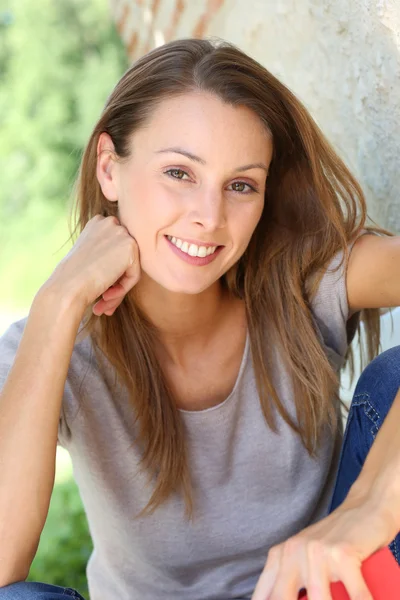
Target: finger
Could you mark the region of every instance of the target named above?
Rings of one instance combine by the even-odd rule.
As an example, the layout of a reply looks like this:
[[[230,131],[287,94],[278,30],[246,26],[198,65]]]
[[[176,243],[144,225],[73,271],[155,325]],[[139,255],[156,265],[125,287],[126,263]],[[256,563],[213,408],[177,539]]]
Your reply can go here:
[[[102,300],[99,300],[93,305],[92,310],[93,314],[97,315],[95,316],[100,316],[102,313],[101,304]]]
[[[121,303],[120,301],[117,305],[110,308],[107,308],[104,312],[105,315],[107,316],[111,316],[113,315],[115,311]]]
[[[136,284],[140,278],[140,271],[135,268],[128,268],[125,274],[120,278],[118,282],[111,286],[102,294],[102,298],[96,302],[96,303],[93,307],[94,314],[98,315],[99,311],[104,312],[112,305],[115,309],[120,304],[125,296]],[[106,303],[111,302],[111,305]],[[114,301],[116,302],[114,306]]]
[[[300,575],[294,563],[286,563],[284,567],[281,562],[281,567],[272,589],[272,591],[266,596],[264,596],[263,600],[297,600],[301,586]]]
[[[276,584],[273,589],[272,593],[267,596],[265,596],[263,600],[296,600],[298,599],[300,587],[297,578],[296,580],[293,578],[289,580],[281,578]]]
[[[267,600],[274,586],[279,570],[281,551],[281,546],[278,546],[271,549],[269,552],[266,564],[262,573],[258,581],[251,600]]]
[[[358,560],[353,557],[347,557],[342,562],[340,574],[339,578],[345,587],[350,598],[350,600],[373,600],[373,597],[366,584],[361,572],[361,567]]]
[[[107,301],[108,300],[115,299],[123,296],[127,294],[138,281],[140,278],[140,269],[138,269],[136,265],[128,267],[128,268],[124,274],[111,286],[102,294],[103,299]]]
[[[307,596],[308,600],[331,600],[329,570],[327,562],[327,556],[320,544],[315,542],[310,542],[308,546],[307,556],[308,558],[307,581],[305,586],[307,589]]]
[[[101,299],[94,305],[92,311],[96,316],[100,316],[103,314],[107,314],[109,317],[121,303],[124,297],[120,298],[121,299],[110,301],[105,301]]]
[[[117,284],[117,288],[125,295],[136,285],[140,278],[140,269],[135,265],[131,266],[133,267],[128,268]]]
[[[268,597],[268,600],[297,600],[301,588],[307,578],[307,560],[306,547],[303,540],[298,537],[293,537],[285,542],[282,551],[279,571],[271,593]]]
[[[139,279],[139,277],[136,273],[131,277],[124,275],[120,281],[120,282],[109,288],[103,293],[102,298],[105,302],[113,302],[114,300],[120,303],[127,294],[136,284]]]
[[[106,306],[104,307],[103,312],[105,315],[110,316],[111,316],[122,302],[123,298],[122,299],[114,301],[115,302],[108,302]]]
[[[102,295],[103,300],[107,301],[115,299],[125,295],[126,293],[124,287],[117,283],[112,286],[105,291]]]

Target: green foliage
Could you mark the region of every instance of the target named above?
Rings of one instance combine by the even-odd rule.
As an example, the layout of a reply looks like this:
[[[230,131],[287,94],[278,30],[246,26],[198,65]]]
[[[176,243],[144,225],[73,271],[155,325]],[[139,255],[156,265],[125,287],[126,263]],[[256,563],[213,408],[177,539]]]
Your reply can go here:
[[[92,128],[99,116],[106,99],[117,81],[128,66],[128,61],[121,41],[114,27],[106,0],[0,0],[0,169],[2,176],[0,191],[0,278],[2,290],[2,304],[21,307],[30,303],[35,292],[57,263],[53,255],[68,238],[66,209],[82,152]]]
[[[38,550],[30,570],[28,581],[39,581],[76,589],[85,599],[89,600],[86,576],[86,565],[92,550],[92,543],[85,515],[77,488],[72,478],[65,482],[56,484],[53,491],[48,517],[42,533]]]
[[[128,61],[121,41],[112,22],[107,0],[0,0],[0,270],[1,308],[27,309],[35,293],[69,249],[68,210],[71,191],[85,144],[111,90],[128,66]],[[54,486],[48,517],[28,579],[76,588],[84,597],[88,598],[85,570],[92,546],[85,515],[75,483],[71,478]]]
[[[4,229],[1,236],[0,260],[1,304],[3,308],[26,312],[27,308],[41,284],[47,279],[57,264],[67,252],[71,245],[68,241],[69,233],[65,211],[61,206],[38,201],[31,203],[21,212],[20,216],[8,220],[9,227]]]

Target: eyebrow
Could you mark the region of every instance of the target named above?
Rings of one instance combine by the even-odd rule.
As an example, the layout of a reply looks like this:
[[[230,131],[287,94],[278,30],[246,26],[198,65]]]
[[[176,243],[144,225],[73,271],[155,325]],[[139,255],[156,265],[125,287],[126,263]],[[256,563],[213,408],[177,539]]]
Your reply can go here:
[[[203,165],[207,164],[205,160],[198,156],[193,154],[185,149],[178,147],[171,147],[158,150],[154,153],[166,153],[170,152],[180,154],[184,156],[193,161]],[[268,174],[268,167],[263,163],[252,163],[241,166],[234,169],[235,172],[239,172],[257,168],[265,170]]]

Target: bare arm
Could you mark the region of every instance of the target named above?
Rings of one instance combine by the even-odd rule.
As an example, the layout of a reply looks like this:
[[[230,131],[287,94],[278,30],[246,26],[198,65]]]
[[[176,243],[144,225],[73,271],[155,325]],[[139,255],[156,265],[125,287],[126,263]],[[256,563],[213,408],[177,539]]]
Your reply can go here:
[[[350,255],[346,282],[349,306],[351,310],[356,311],[366,308],[379,308],[400,306],[400,236],[384,237],[373,235],[363,235],[355,243]]]
[[[388,414],[369,452],[361,472],[343,504],[350,507],[365,503],[369,506],[370,511],[380,512],[387,527],[387,539],[382,541],[388,545],[400,530],[400,438],[399,434],[400,414],[400,390],[399,390]]]
[[[361,472],[345,501],[346,506],[367,501],[372,510],[381,511],[386,520],[389,533],[388,544],[400,530],[400,438],[399,434],[400,418],[400,389],[391,408],[374,442]],[[356,310],[363,308],[391,307],[400,305],[400,236],[390,237],[379,237],[372,235],[364,235],[356,241],[350,256],[347,277],[348,300],[351,309]]]
[[[83,312],[79,307],[60,300],[52,287],[39,292],[33,303],[13,366],[0,397],[0,586],[26,578],[37,548],[42,530],[47,516],[55,475],[55,464],[58,424],[65,381],[77,331]]]
[[[47,515],[54,482],[58,425],[65,382],[77,332],[86,307],[102,296],[94,308],[97,314],[105,313],[110,316],[130,288],[138,281],[140,272],[137,243],[115,218],[94,217],[87,225],[73,248],[38,293],[33,303],[13,365],[0,395],[0,587],[26,578],[37,549],[40,537]]]

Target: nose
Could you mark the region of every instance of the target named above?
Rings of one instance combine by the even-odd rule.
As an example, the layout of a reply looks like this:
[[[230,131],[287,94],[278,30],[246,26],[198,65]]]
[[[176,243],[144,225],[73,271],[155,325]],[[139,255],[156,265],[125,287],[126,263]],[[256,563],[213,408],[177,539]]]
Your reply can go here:
[[[223,227],[226,223],[226,209],[224,197],[222,192],[213,190],[215,191],[202,192],[196,199],[191,214],[191,221],[206,230],[212,231]]]

